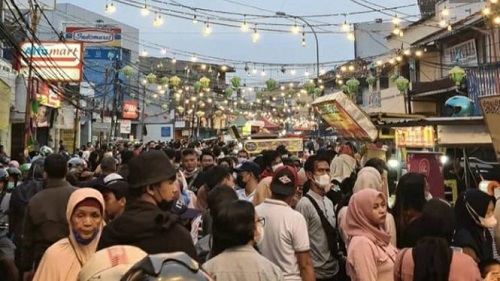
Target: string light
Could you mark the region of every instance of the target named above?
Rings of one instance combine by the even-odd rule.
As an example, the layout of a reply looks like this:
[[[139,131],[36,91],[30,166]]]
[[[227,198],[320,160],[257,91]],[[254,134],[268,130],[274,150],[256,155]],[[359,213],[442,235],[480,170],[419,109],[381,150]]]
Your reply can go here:
[[[500,23],[500,16],[496,16],[493,20],[495,24],[499,25]]]
[[[143,50],[141,55],[143,56],[147,56],[148,54],[149,53],[145,50]]]
[[[302,47],[305,47],[306,45],[305,32],[302,32]]]
[[[443,28],[447,27],[448,24],[447,21],[443,18],[442,17],[440,23],[439,21],[439,26]]]
[[[415,53],[416,56],[419,57],[423,55],[421,54],[423,54],[421,50],[417,50]]]
[[[242,24],[241,25],[241,31],[246,32],[249,30],[248,24],[247,24],[246,20],[246,16],[244,16],[244,20]]]
[[[173,57],[171,62],[173,63],[171,64],[175,64],[177,61],[175,57]]]
[[[197,24],[198,22],[196,14],[194,15],[193,16],[193,24]]]
[[[191,58],[191,62],[196,62],[197,60],[196,54],[195,56],[194,54]]]
[[[265,76],[266,74],[265,69],[264,71],[264,67],[261,72],[261,76]]]
[[[308,70],[306,70],[304,74],[304,76],[308,77],[310,75]]]
[[[401,28],[400,30],[399,26],[395,26],[392,32],[394,35],[399,35],[401,32]]]
[[[350,26],[348,22],[346,21],[348,20],[345,20],[341,27],[342,31],[346,32],[350,31]]]
[[[453,29],[454,28],[450,25],[452,24],[448,24],[447,29],[448,31],[452,31]]]
[[[161,54],[165,55],[167,53],[167,49],[166,48],[162,48],[160,52]]]
[[[347,39],[350,41],[355,41],[355,36],[353,32],[349,32],[347,35]]]
[[[404,55],[408,56],[411,55],[411,50],[409,49],[405,49],[407,50],[404,50],[403,54],[404,52]]]
[[[105,13],[108,14],[114,13],[116,10],[116,8],[113,1],[112,0],[109,4],[107,3],[105,7]]]
[[[207,36],[211,34],[212,30],[209,24],[209,22],[206,22],[205,26],[203,30],[203,36]]]
[[[446,5],[445,5],[442,11],[441,12],[442,16],[448,16],[450,12]]]
[[[149,14],[149,9],[147,5],[146,0],[144,6],[141,10],[141,15],[144,16],[148,16]]]
[[[160,14],[157,13],[153,21],[153,25],[154,27],[158,27],[162,25],[163,24],[163,20]]]
[[[295,75],[296,74],[296,70],[294,69],[291,70],[291,75]]]
[[[399,18],[397,14],[396,13],[393,19],[392,18],[392,23],[395,25],[399,25],[401,23],[401,19]]]
[[[482,10],[483,15],[487,16],[491,14],[491,8],[487,6]]]
[[[294,34],[298,34],[299,32],[299,28],[296,22],[292,28],[292,33]]]
[[[350,71],[354,71],[355,69],[356,68],[352,65],[349,65],[348,70]]]
[[[257,26],[255,25],[253,34],[252,35],[252,42],[255,43],[259,40],[260,36],[259,32],[258,34]]]

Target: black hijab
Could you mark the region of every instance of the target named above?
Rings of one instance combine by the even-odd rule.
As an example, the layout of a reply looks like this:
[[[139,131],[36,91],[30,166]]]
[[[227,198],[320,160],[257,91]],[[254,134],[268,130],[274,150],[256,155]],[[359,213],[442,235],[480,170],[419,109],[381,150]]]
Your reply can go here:
[[[412,257],[415,265],[413,276],[415,281],[448,281],[453,253],[450,245],[455,227],[455,223],[453,209],[448,203],[439,199],[433,199],[427,202],[423,209],[422,216],[413,223],[418,226],[414,234],[416,243],[412,250]]]
[[[457,219],[457,228],[453,240],[453,245],[464,248],[465,247],[473,249],[478,259],[478,262],[493,258],[493,251],[492,247],[493,241],[491,234],[488,229],[480,225],[480,221],[478,216],[485,217],[487,212],[488,206],[490,202],[495,203],[495,198],[478,189],[470,189],[460,194],[460,195],[455,204],[455,215]]]

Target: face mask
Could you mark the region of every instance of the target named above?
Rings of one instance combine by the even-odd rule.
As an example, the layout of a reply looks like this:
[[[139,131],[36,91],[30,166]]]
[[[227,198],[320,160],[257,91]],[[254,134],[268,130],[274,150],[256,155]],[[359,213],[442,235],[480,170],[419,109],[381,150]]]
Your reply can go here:
[[[257,231],[258,233],[256,237],[254,238],[255,240],[256,245],[259,246],[262,242],[264,238],[264,229],[260,223],[257,226]]]
[[[430,192],[426,192],[425,195],[425,197],[426,201],[430,201],[433,197],[431,193]]]
[[[488,218],[479,217],[480,222],[483,227],[488,228],[492,228],[496,226],[497,222],[497,221],[494,216],[492,216]]]
[[[10,190],[15,188],[15,183],[13,182],[8,182],[7,189]]]
[[[323,174],[325,175],[318,176],[314,176],[314,181],[316,184],[317,185],[326,192],[330,191],[331,187],[331,185],[330,176],[327,174]]]
[[[248,161],[246,158],[238,158],[238,163],[240,163],[240,164],[245,162]]]
[[[97,235],[99,231],[99,229],[95,229],[95,230],[90,238],[86,239],[82,238],[78,232],[74,230],[73,229],[73,234],[77,243],[81,245],[88,245]]]
[[[283,163],[279,163],[271,167],[273,172],[274,172],[279,168],[283,166]]]
[[[163,211],[170,211],[174,202],[169,202],[164,199],[163,198],[159,190],[158,189],[158,193],[161,199],[159,202],[157,202],[153,195],[153,198],[157,204],[158,208],[159,208]]]
[[[246,184],[243,180],[243,177],[240,175],[239,174],[236,178],[236,182],[237,186],[241,188],[245,188]]]

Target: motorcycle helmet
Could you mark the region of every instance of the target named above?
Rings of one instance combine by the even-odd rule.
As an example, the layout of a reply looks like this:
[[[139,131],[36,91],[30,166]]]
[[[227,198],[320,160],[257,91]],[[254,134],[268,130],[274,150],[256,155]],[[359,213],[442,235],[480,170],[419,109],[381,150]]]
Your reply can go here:
[[[10,167],[6,169],[6,170],[10,177],[15,177],[16,179],[20,179],[22,175],[22,172],[18,169],[14,167]]]
[[[186,254],[182,252],[174,252],[174,253],[150,255],[144,258],[134,265],[120,280],[123,281],[139,281],[153,280],[172,281],[176,280],[191,281],[202,281],[213,280],[201,268],[197,262],[192,259]]]
[[[53,153],[53,152],[52,148],[51,148],[47,146],[42,146],[39,151],[39,155],[44,156],[42,157],[48,156],[48,155]]]
[[[470,99],[468,97],[462,96],[457,95],[450,98],[445,102],[445,105],[453,110],[452,118],[453,117],[461,117],[472,116],[474,113],[474,102]]]
[[[19,166],[19,170],[24,174],[28,172],[29,172],[30,169],[32,164],[30,163],[25,163]]]
[[[0,169],[0,182],[4,182],[6,185],[9,179],[9,175],[8,172],[4,169]]]
[[[19,162],[15,160],[11,160],[8,164],[9,167],[12,167],[19,168],[20,164],[19,166]]]
[[[84,164],[82,159],[75,157],[76,158],[71,158],[67,163],[69,168],[71,169],[75,168],[80,165],[83,165]]]

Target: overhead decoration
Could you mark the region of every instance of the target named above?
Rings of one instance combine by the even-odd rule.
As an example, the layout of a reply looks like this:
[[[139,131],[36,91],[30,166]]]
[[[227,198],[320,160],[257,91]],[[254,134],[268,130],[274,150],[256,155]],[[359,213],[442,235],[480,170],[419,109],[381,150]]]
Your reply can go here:
[[[164,86],[168,84],[169,82],[169,78],[165,76],[161,78],[159,82],[160,82],[160,85]]]
[[[210,79],[206,77],[202,77],[199,82],[200,82],[203,89],[208,89],[210,86],[210,81],[211,81]]]
[[[311,81],[307,81],[309,82],[305,83],[304,88],[306,90],[307,94],[311,95],[313,94],[316,87],[316,85]]]
[[[240,86],[241,78],[237,76],[235,76],[231,78],[230,81],[232,85],[235,89],[238,89]]]
[[[402,76],[401,76],[395,80],[395,83],[397,88],[401,93],[402,94],[406,94],[407,89],[408,91],[409,84],[409,80]]]
[[[169,105],[168,104],[164,104],[160,107],[164,110],[168,110],[169,109]]]
[[[183,106],[179,106],[178,105],[177,110],[181,115],[184,113],[185,109]]]
[[[272,78],[268,79],[265,83],[266,83],[267,90],[272,92],[272,91],[276,90],[277,85],[277,81]]]
[[[352,77],[345,83],[348,88],[348,93],[351,95],[355,94],[358,90],[360,83],[356,78]]]
[[[133,68],[130,66],[126,66],[122,68],[122,72],[126,77],[130,77],[131,76],[133,72]]]
[[[174,76],[170,78],[170,84],[175,90],[178,87],[181,81],[181,80],[178,76]]]
[[[156,83],[157,81],[157,76],[153,73],[151,73],[147,75],[146,78],[147,82],[150,84]]]
[[[205,112],[203,111],[198,111],[194,114],[199,118],[202,118],[200,117],[204,116]]]
[[[231,87],[229,87],[225,89],[224,93],[226,97],[227,98],[231,97],[234,91]]]
[[[366,78],[366,82],[367,82],[369,86],[373,86],[376,83],[377,79],[377,78],[371,74]]]
[[[454,82],[457,87],[460,86],[466,74],[465,70],[458,66],[454,66],[449,72],[449,75],[450,79]]]
[[[199,93],[201,91],[202,87],[202,83],[200,82],[196,82],[193,84],[193,88],[195,93]]]

